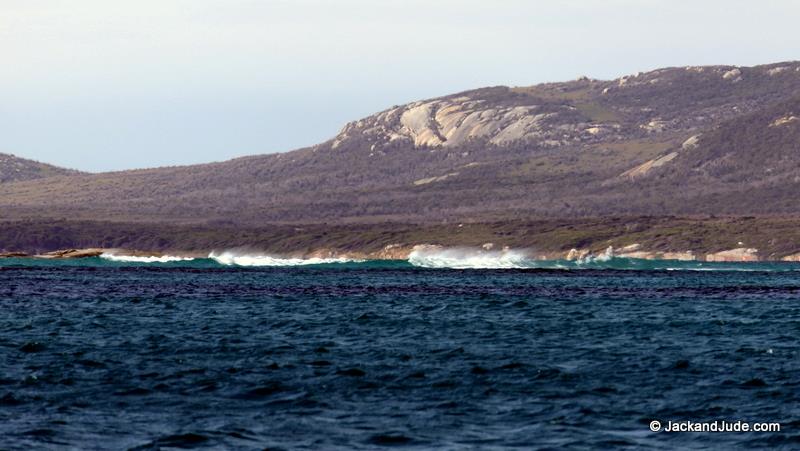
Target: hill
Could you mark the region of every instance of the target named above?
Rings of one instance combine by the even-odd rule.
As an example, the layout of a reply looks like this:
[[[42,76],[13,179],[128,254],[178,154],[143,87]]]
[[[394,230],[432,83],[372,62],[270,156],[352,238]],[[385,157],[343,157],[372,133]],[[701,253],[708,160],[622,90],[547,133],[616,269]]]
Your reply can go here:
[[[799,214],[800,206],[790,200],[798,193],[797,143],[800,85],[800,63],[791,62],[753,67],[716,66],[667,68],[608,80],[581,79],[526,87],[489,87],[398,106],[346,125],[335,138],[313,147],[280,154],[248,157],[214,164],[20,180],[0,185],[0,220],[38,218],[244,225],[271,223],[342,223],[476,221],[589,217],[612,215],[744,215]]]
[[[34,180],[48,177],[57,176],[77,175],[80,172],[46,164],[31,160],[21,158],[8,154],[0,153],[0,184],[17,181]]]

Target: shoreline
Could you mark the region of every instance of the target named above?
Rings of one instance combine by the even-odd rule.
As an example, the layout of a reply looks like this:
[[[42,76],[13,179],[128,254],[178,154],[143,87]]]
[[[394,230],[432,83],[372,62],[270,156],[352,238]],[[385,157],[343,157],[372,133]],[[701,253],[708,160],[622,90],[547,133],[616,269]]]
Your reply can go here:
[[[414,249],[448,250],[460,249],[478,252],[499,252],[510,250],[532,260],[578,260],[606,255],[647,260],[674,260],[707,262],[749,262],[800,261],[800,217],[638,217],[539,219],[470,223],[413,224],[392,222],[368,224],[267,224],[260,226],[148,223],[124,223],[107,221],[35,220],[0,221],[0,257],[62,259],[100,256],[104,253],[138,257],[157,257],[167,255],[189,258],[206,258],[212,251],[282,258],[344,258],[370,260],[406,260]]]
[[[709,262],[744,263],[769,262],[800,262],[800,253],[793,254],[777,259],[765,259],[760,257],[757,248],[735,248],[712,253],[688,251],[650,251],[637,243],[620,248],[610,246],[601,252],[584,249],[572,248],[568,250],[545,252],[537,252],[524,249],[513,249],[507,246],[499,249],[492,243],[486,243],[479,247],[461,246],[448,246],[424,243],[411,245],[391,244],[376,252],[322,248],[309,251],[300,251],[284,253],[256,252],[233,252],[237,255],[306,260],[311,259],[331,259],[381,261],[407,261],[413,252],[432,253],[454,251],[470,253],[474,255],[493,255],[498,256],[513,252],[535,261],[587,261],[597,259],[623,258],[656,261]],[[50,260],[72,260],[97,257],[105,255],[117,257],[195,259],[212,258],[214,252],[180,251],[168,252],[121,248],[71,248],[35,254],[17,251],[0,252],[0,260],[14,258]]]

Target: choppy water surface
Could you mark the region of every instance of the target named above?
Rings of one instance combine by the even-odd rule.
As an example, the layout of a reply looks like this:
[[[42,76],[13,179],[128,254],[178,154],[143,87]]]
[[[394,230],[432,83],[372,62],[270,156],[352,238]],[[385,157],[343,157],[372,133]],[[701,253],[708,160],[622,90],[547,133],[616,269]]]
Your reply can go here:
[[[386,446],[426,449],[497,448],[601,448],[630,447],[731,449],[735,447],[796,448],[800,445],[800,354],[800,273],[795,265],[713,266],[717,271],[607,269],[534,269],[466,270],[416,268],[406,263],[357,263],[272,267],[228,267],[205,261],[149,263],[90,260],[78,262],[0,261],[0,441],[3,449],[152,449],[178,447],[253,449],[373,449]],[[651,420],[734,420],[781,422],[781,433],[652,433],[647,426]]]

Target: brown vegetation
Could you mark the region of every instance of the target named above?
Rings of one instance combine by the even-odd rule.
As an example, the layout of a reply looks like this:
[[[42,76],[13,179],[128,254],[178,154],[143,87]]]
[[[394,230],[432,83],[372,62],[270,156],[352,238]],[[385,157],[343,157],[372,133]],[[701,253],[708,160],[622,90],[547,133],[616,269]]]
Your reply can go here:
[[[334,140],[312,147],[282,154],[247,157],[220,163],[96,174],[60,175],[0,184],[0,221],[69,219],[73,221],[99,221],[104,224],[160,223],[199,227],[204,237],[216,230],[259,230],[265,224],[355,224],[423,224],[433,227],[456,223],[526,223],[553,218],[589,218],[610,216],[721,215],[800,215],[796,198],[800,191],[800,138],[800,121],[790,119],[800,113],[800,73],[797,62],[740,69],[737,78],[725,77],[732,67],[668,68],[610,81],[582,80],[520,88],[492,87],[442,97],[448,102],[473,102],[483,108],[535,107],[535,112],[550,115],[539,124],[543,138],[531,132],[523,139],[498,145],[490,142],[491,136],[467,140],[457,146],[417,147],[409,139],[392,135],[400,126],[398,116],[376,115],[351,124]],[[637,166],[676,152],[638,178],[621,176]],[[135,235],[149,247],[165,248],[173,235],[165,229],[162,244],[151,233]],[[43,231],[37,242],[52,248],[59,236]],[[115,243],[124,231],[90,238]],[[685,150],[680,144],[699,134],[698,146]],[[264,244],[259,235],[249,236],[241,244]],[[196,246],[217,245],[213,240],[199,240]],[[793,70],[769,71],[778,66],[791,66]]]
[[[0,184],[17,181],[32,180],[61,175],[76,175],[80,172],[50,165],[31,160],[21,158],[8,154],[0,153]]]
[[[617,248],[638,244],[649,251],[674,252],[693,251],[698,254],[718,252],[744,246],[756,248],[762,258],[775,260],[800,252],[800,218],[631,217],[605,217],[566,220],[510,221],[483,223],[418,224],[408,223],[389,223],[330,225],[267,225],[259,227],[215,227],[204,225],[182,225],[85,221],[24,221],[0,223],[0,253],[12,251],[39,254],[61,249],[122,248],[168,253],[173,252],[206,253],[215,250],[239,249],[277,254],[306,253],[327,249],[343,252],[376,253],[391,245],[410,246],[421,244],[476,247],[491,242],[498,248],[505,246],[542,252],[564,252],[574,248],[601,251],[610,246]]]

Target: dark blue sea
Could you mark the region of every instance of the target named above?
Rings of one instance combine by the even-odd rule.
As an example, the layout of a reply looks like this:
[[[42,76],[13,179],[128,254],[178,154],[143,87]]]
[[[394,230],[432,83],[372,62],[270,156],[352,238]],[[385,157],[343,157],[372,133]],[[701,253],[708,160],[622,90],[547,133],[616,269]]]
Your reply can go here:
[[[647,263],[617,260],[580,267],[481,269],[422,268],[406,262],[358,262],[287,266],[226,266],[212,260],[160,263],[115,262],[103,259],[58,262],[0,259],[0,450],[51,449],[409,449],[800,449],[800,266],[788,264],[729,264]],[[651,432],[653,421],[780,423],[780,432]]]

